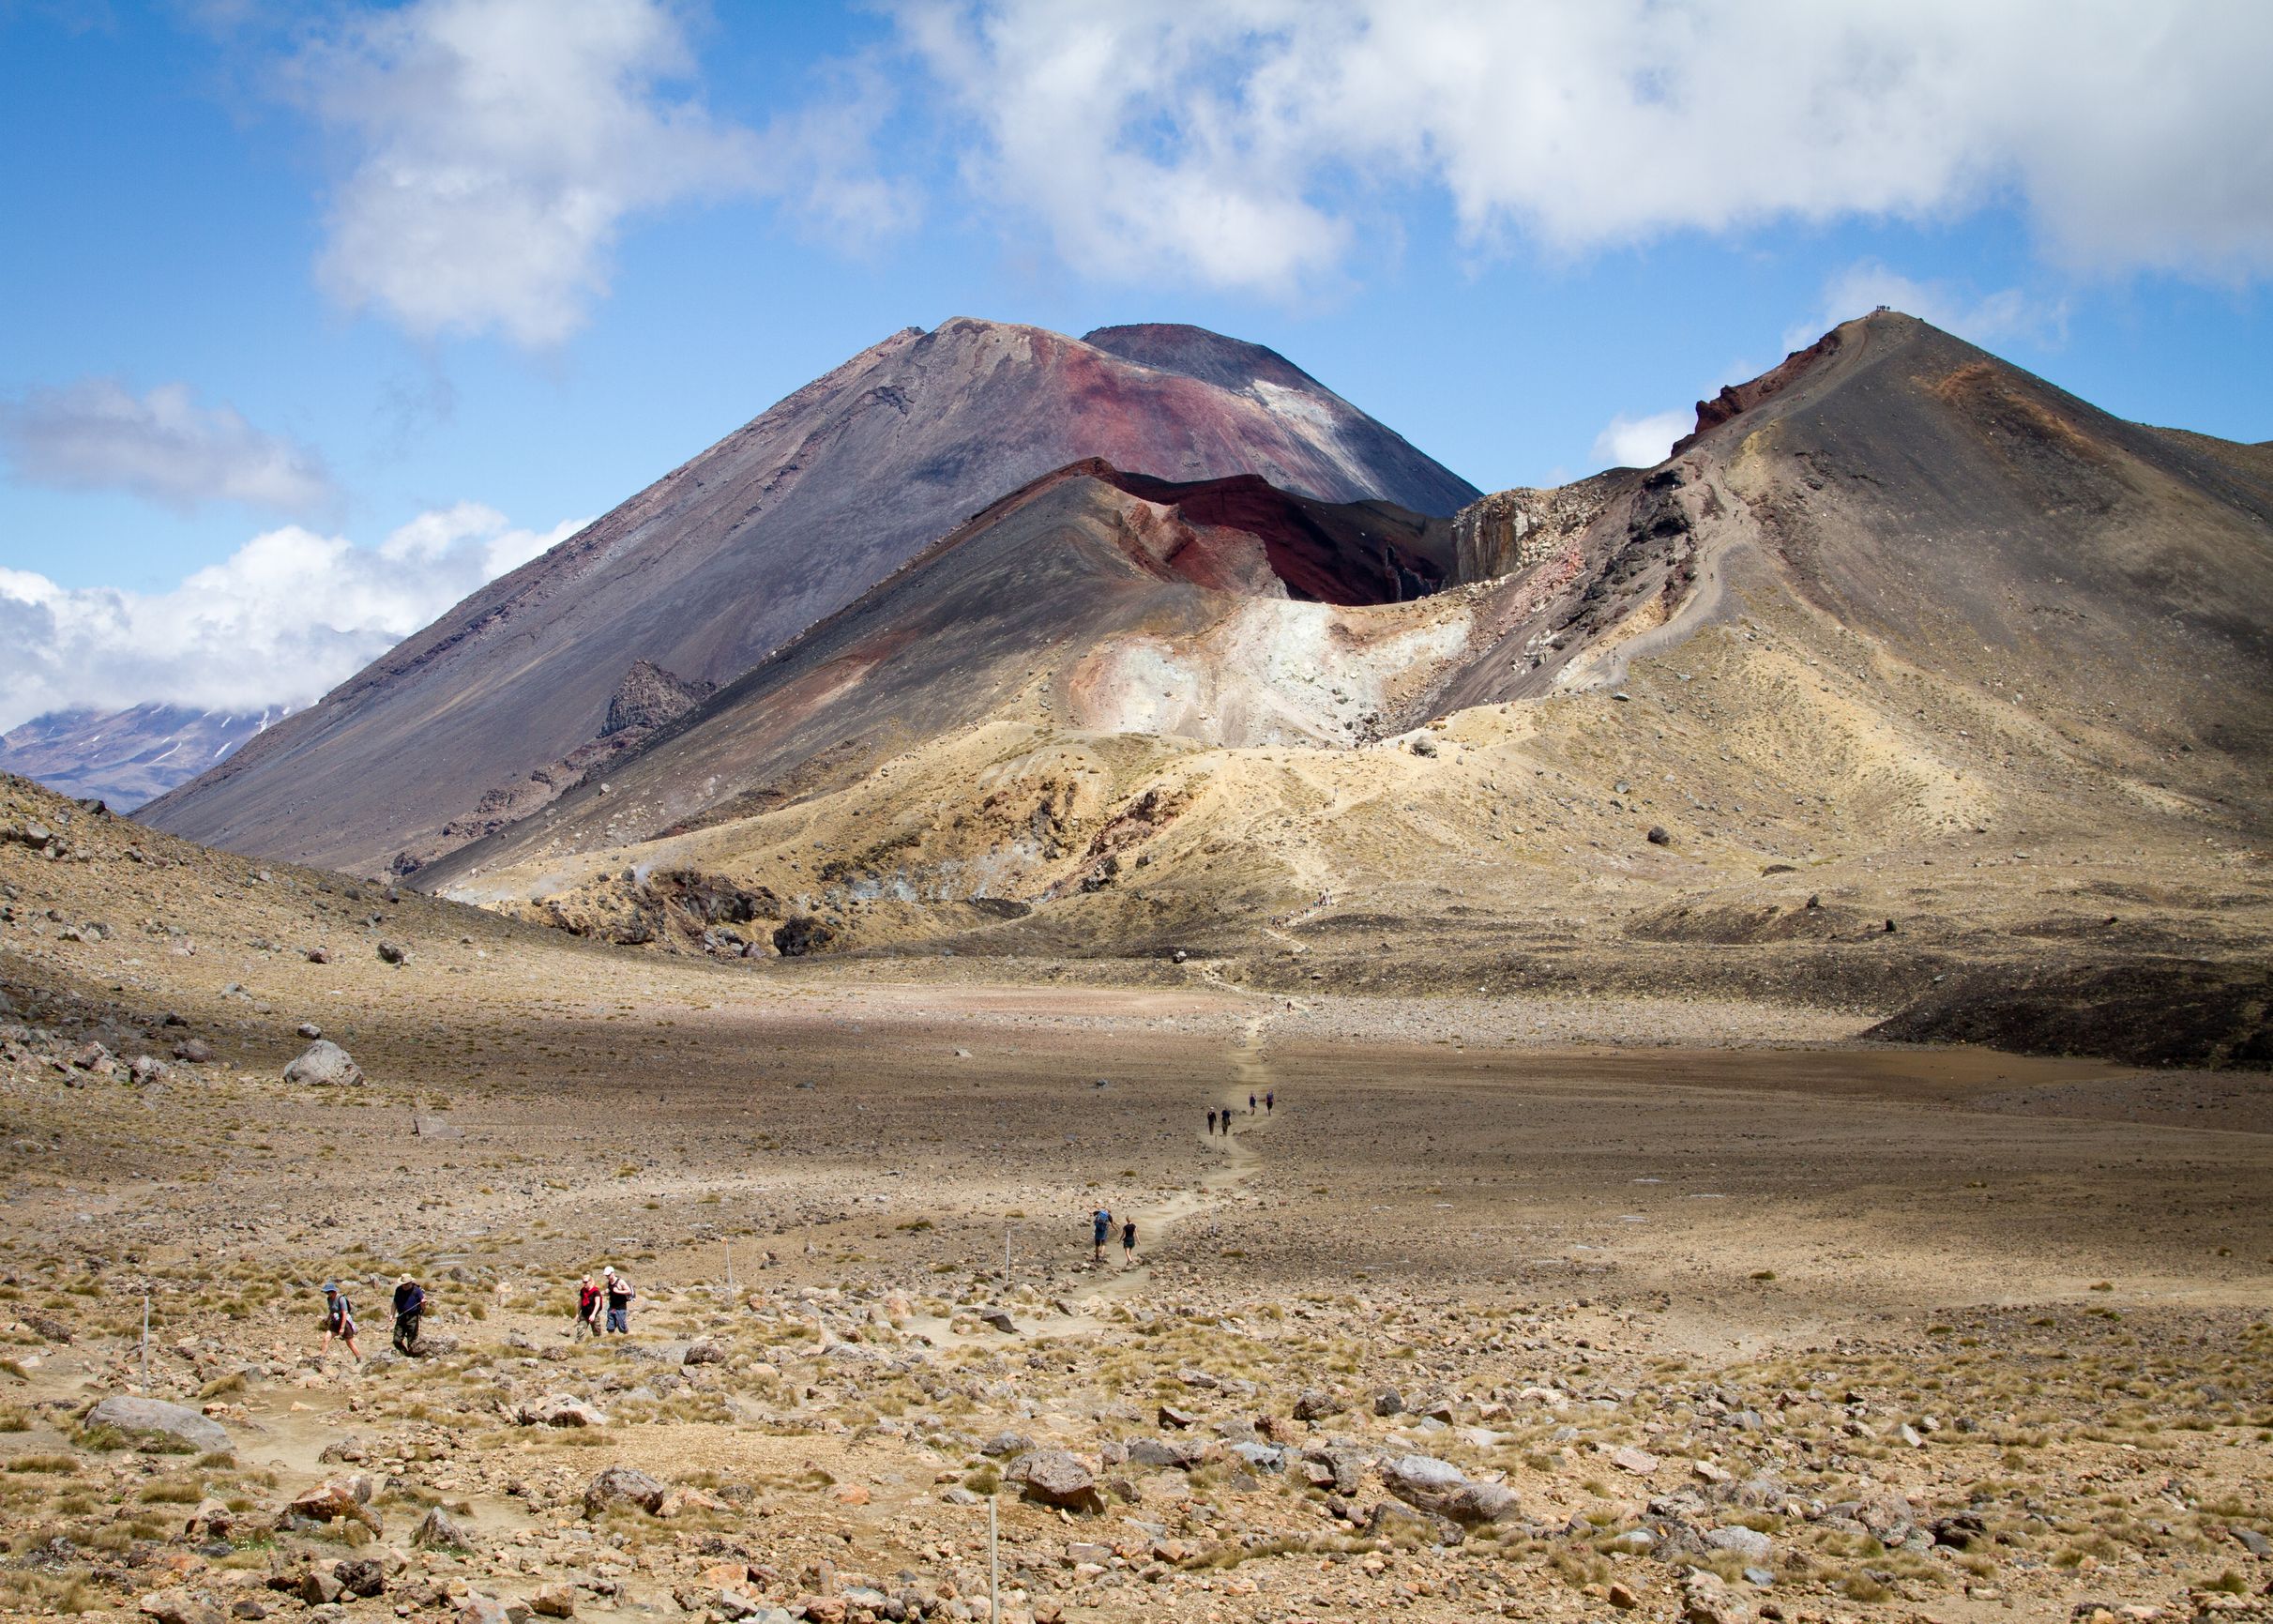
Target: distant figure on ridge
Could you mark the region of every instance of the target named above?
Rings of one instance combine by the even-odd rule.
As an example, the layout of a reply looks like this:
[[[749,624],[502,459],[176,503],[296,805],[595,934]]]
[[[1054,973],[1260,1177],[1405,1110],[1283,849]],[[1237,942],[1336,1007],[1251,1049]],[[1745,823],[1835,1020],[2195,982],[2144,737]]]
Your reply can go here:
[[[1207,1129],[1209,1136],[1214,1136],[1217,1130],[1218,1111],[1211,1107],[1207,1115]]]
[[[363,1359],[356,1340],[356,1327],[350,1302],[337,1280],[326,1282],[323,1287],[326,1303],[326,1330],[320,1355],[326,1352],[335,1338],[343,1343],[358,1363]]]
[[[1267,1091],[1264,1098],[1265,1114],[1269,1115],[1275,1106],[1275,1091]]]
[[[418,1341],[420,1325],[426,1303],[426,1295],[421,1285],[407,1274],[400,1278],[393,1292],[392,1306],[394,1318],[391,1344],[403,1356],[411,1357]]]
[[[1250,1091],[1248,1100],[1248,1113],[1251,1115],[1255,1114],[1257,1107],[1257,1096]]]

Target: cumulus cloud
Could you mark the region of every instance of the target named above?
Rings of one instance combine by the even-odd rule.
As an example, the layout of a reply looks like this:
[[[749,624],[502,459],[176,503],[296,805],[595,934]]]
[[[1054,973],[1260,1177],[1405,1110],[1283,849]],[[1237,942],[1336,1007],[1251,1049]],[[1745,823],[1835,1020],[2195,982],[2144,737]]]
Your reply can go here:
[[[88,378],[65,386],[35,388],[11,401],[0,401],[0,446],[15,477],[23,482],[69,490],[122,491],[184,511],[212,501],[228,501],[304,517],[334,507],[338,493],[322,457],[310,447],[259,431],[228,404],[200,405],[185,384],[161,385],[138,397],[114,378]]]
[[[43,712],[83,706],[112,710],[149,701],[240,711],[310,703],[492,577],[529,560],[583,526],[570,521],[541,533],[515,527],[500,513],[477,503],[422,513],[371,548],[292,524],[259,534],[223,562],[197,570],[166,594],[140,594],[109,587],[66,588],[35,572],[0,568],[0,731]]]
[[[2273,8],[2187,0],[2144,8],[2124,0],[1615,0],[1518,8],[1481,0],[911,0],[899,10],[903,34],[976,138],[966,172],[982,193],[1028,213],[1075,269],[1131,281],[1173,271],[1223,286],[1278,293],[1345,267],[1370,240],[1368,212],[1386,188],[1419,184],[1446,195],[1470,245],[1490,250],[1518,237],[1557,253],[1579,252],[1690,229],[1723,234],[1780,220],[1947,220],[1992,204],[2019,207],[2052,262],[2092,274],[2155,268],[2235,280],[2273,272],[2273,99],[2262,94],[2260,66],[2273,54]]]
[[[403,7],[364,13],[295,59],[290,77],[296,99],[341,138],[352,161],[334,190],[319,276],[350,309],[376,308],[418,336],[498,330],[525,346],[552,346],[569,335],[608,283],[610,251],[627,217],[692,197],[760,190],[760,144],[752,131],[713,117],[695,98],[671,92],[694,68],[674,13],[659,0],[417,0]]]
[[[1593,445],[1594,457],[1601,466],[1651,467],[1666,459],[1674,442],[1695,427],[1692,413],[1675,410],[1636,418],[1622,415],[1614,416],[1597,436]]]
[[[1847,267],[1827,281],[1819,309],[1785,331],[1786,349],[1803,348],[1838,324],[1868,313],[1882,305],[1911,314],[1979,345],[1990,346],[2017,338],[2038,342],[2059,342],[2066,335],[2068,301],[2036,297],[2020,289],[2006,289],[1980,296],[1947,281],[1917,281],[1871,260]]]

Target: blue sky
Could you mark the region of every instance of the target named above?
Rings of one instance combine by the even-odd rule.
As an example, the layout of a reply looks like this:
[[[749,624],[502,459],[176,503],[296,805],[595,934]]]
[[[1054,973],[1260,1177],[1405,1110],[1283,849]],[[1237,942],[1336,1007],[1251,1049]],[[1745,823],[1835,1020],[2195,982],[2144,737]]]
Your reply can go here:
[[[2273,437],[2273,118],[2253,75],[2273,54],[2273,9],[2235,5],[1718,5],[1641,0],[1518,8],[1458,0],[918,4],[863,8],[622,0],[413,0],[409,5],[0,4],[0,728],[62,704],[306,702],[486,577],[617,502],[816,374],[896,328],[968,313],[1075,331],[1129,320],[1189,321],[1272,345],[1482,488],[1558,481],[1660,445],[1694,400],[1877,301],[1913,309],[2121,415],[2253,441]]]

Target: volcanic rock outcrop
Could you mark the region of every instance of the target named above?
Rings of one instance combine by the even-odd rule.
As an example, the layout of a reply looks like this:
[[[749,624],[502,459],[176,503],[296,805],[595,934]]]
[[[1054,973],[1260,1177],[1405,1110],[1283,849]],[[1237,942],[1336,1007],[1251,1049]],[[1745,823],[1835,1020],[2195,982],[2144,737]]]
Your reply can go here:
[[[820,378],[540,558],[486,586],[307,710],[144,811],[153,826],[225,848],[364,872],[421,862],[508,816],[526,815],[562,785],[531,779],[600,736],[623,674],[644,660],[693,683],[728,683],[800,632],[858,599],[974,512],[1048,471],[1086,456],[1168,480],[1205,480],[1245,474],[1328,503],[1380,498],[1423,513],[1447,515],[1477,493],[1272,352],[1189,327],[1105,328],[1087,342],[1027,326],[957,318],[930,333],[906,328]],[[502,786],[505,804],[478,805]]]

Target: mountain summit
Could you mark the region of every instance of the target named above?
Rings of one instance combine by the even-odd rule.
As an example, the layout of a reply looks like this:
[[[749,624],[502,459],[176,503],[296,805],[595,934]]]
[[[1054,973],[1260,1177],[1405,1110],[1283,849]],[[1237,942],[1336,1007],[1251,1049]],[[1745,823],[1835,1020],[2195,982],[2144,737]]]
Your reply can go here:
[[[164,830],[235,850],[364,872],[420,862],[540,805],[579,769],[554,771],[603,735],[616,691],[643,661],[687,684],[728,683],[800,632],[859,598],[975,511],[1041,475],[1086,457],[1162,479],[1192,482],[1246,474],[1327,503],[1380,498],[1426,514],[1447,515],[1478,493],[1274,352],[1184,326],[1107,328],[1080,341],[1035,327],[957,317],[931,332],[905,328],[814,381],[538,559],[484,587],[310,708],[254,740],[216,770],[154,802],[142,815]]]

